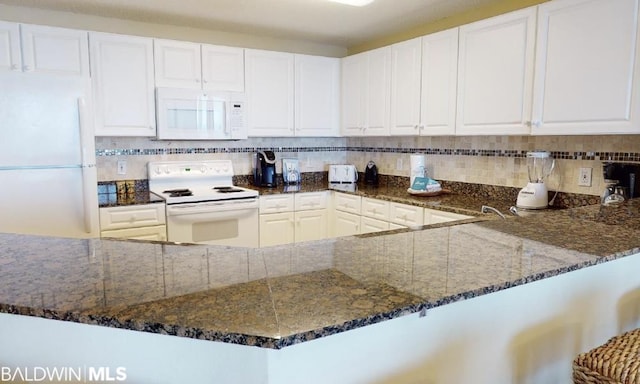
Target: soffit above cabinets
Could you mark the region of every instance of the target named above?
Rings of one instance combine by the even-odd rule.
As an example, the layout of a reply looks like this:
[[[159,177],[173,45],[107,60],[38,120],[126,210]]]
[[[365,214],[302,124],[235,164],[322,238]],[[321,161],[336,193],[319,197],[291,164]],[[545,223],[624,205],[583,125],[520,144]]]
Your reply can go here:
[[[501,0],[377,0],[363,7],[355,7],[325,0],[270,0],[266,1],[252,0],[97,0],[0,0],[0,4],[100,16],[229,32],[310,41],[348,48],[407,31],[448,17],[505,2]]]

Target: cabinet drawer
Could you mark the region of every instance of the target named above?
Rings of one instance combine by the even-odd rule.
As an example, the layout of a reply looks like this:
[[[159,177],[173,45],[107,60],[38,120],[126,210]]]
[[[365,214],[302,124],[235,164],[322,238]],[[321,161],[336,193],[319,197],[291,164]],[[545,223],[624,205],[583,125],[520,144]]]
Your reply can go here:
[[[423,208],[404,204],[394,203],[390,203],[390,214],[389,221],[393,223],[409,226],[418,226],[423,225],[423,219],[424,221],[423,212]]]
[[[102,231],[101,233],[101,237],[106,238],[122,238],[142,240],[165,241],[167,240],[166,229],[166,225],[155,226],[134,228],[130,228]]]
[[[166,223],[165,212],[165,208],[164,204],[148,204],[142,205],[100,208],[100,225],[101,231],[117,229],[132,228],[150,226],[163,225]]]
[[[327,200],[328,192],[322,191],[323,192],[318,192],[298,193],[294,195],[295,197],[294,201],[295,211],[322,209],[325,209],[327,206]]]
[[[389,202],[387,201],[379,200],[370,198],[362,197],[361,212],[362,216],[364,216],[380,220],[385,220],[385,221],[389,219]]]
[[[259,207],[260,214],[266,214],[282,212],[290,212],[294,211],[294,194],[280,194],[276,195],[261,196],[259,197],[260,209]]]
[[[361,211],[361,197],[359,196],[340,193],[335,193],[334,198],[334,206],[336,210],[352,213],[360,215]]]
[[[443,211],[437,210],[428,209],[424,208],[424,223],[425,225],[429,224],[433,224],[452,221],[461,220],[472,218],[472,216]]]

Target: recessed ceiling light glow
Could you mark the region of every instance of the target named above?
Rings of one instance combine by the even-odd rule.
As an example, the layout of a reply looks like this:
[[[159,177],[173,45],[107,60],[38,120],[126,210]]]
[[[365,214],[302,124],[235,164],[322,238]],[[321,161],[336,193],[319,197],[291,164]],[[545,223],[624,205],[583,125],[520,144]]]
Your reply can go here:
[[[355,6],[364,6],[369,4],[373,2],[375,0],[329,0],[329,1],[348,5]]]

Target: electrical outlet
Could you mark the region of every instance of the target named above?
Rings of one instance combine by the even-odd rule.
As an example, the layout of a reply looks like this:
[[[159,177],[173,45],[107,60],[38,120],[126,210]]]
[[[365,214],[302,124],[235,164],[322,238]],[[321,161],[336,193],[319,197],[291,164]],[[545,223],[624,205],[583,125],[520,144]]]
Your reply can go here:
[[[403,168],[403,158],[398,158],[396,162],[396,170],[402,170]]]
[[[578,185],[581,186],[586,186],[588,187],[592,185],[592,168],[580,168],[579,172],[579,176]]]
[[[127,165],[125,160],[118,160],[117,163],[117,173],[120,175],[126,175],[127,169]]]

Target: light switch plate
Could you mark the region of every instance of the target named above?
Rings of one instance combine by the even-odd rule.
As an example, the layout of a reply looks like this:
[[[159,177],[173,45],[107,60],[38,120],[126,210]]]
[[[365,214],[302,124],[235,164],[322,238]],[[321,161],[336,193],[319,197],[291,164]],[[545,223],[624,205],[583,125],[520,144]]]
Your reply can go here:
[[[125,160],[118,160],[117,163],[117,173],[120,175],[126,175],[127,169],[127,165]]]

